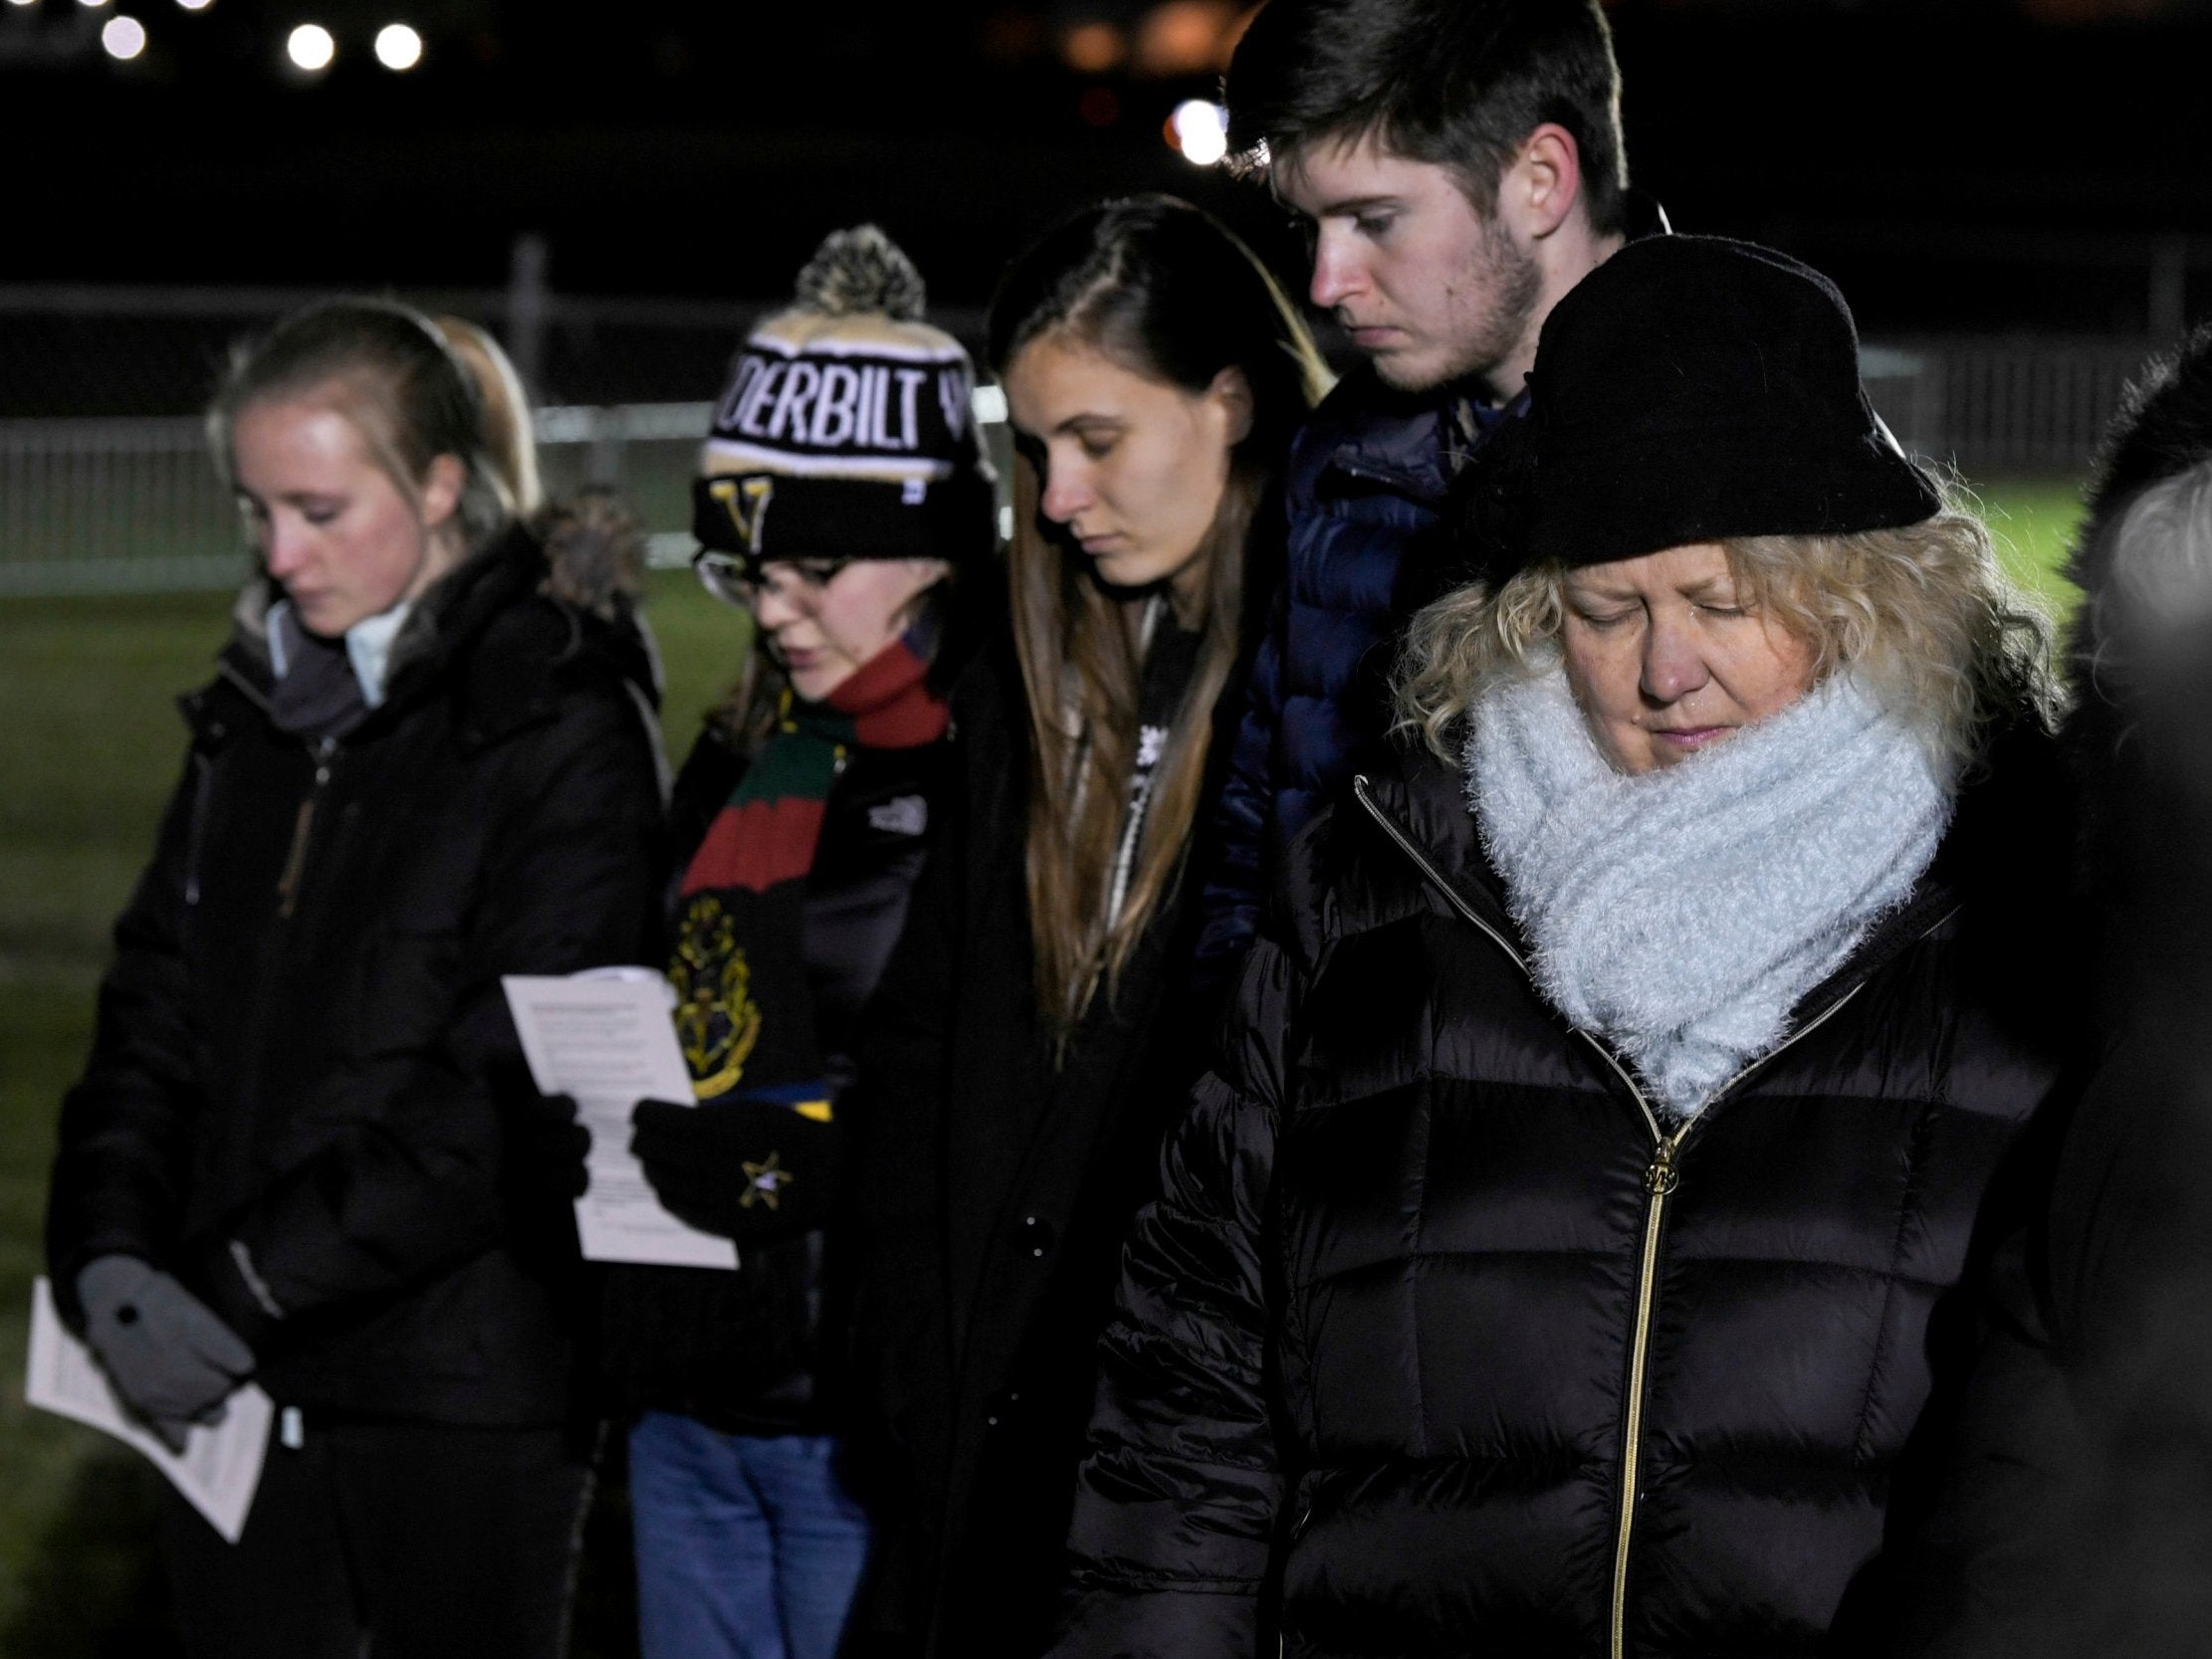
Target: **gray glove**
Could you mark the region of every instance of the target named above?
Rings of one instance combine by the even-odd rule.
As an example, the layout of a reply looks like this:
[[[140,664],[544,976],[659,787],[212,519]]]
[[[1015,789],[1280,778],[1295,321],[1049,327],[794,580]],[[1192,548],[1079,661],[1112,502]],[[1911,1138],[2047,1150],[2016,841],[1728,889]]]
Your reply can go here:
[[[104,1365],[117,1393],[171,1449],[181,1451],[190,1423],[220,1421],[223,1400],[254,1368],[254,1356],[247,1344],[174,1278],[133,1256],[112,1254],[96,1258],[79,1273],[76,1290],[87,1317],[86,1340]]]

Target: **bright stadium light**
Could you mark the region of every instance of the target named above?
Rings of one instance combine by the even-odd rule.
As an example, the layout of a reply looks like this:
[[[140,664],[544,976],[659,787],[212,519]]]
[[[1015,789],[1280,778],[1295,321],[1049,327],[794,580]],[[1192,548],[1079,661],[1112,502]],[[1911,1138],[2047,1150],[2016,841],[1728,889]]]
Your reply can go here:
[[[108,4],[110,0],[80,0],[80,4],[89,9],[97,9]]]
[[[287,41],[287,55],[296,67],[310,73],[320,72],[328,68],[335,57],[335,41],[329,30],[318,24],[304,24],[292,29]]]
[[[147,41],[146,30],[137,20],[123,15],[116,15],[108,21],[102,31],[102,45],[108,55],[116,60],[126,62],[136,58],[144,51]]]
[[[179,7],[188,11],[198,11],[206,9],[212,2],[212,0],[176,0]]]
[[[1227,154],[1226,111],[1221,105],[1203,100],[1189,100],[1176,106],[1170,121],[1172,140],[1188,161],[1207,167],[1220,162]]]
[[[21,7],[26,7],[36,3],[36,0],[7,0],[10,4]]]
[[[385,26],[377,34],[374,41],[374,54],[381,65],[394,72],[406,72],[417,66],[423,55],[423,39],[415,29],[404,23],[393,23]]]

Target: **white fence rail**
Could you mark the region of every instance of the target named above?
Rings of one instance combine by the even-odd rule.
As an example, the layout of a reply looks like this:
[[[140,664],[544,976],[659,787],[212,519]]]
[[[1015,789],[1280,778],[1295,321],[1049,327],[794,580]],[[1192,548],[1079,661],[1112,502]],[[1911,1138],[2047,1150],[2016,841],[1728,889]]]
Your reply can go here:
[[[188,418],[0,421],[0,596],[158,591],[234,586],[249,568],[241,520],[211,465],[204,423]],[[594,481],[621,487],[646,518],[657,558],[677,563],[688,557],[688,481],[712,411],[707,403],[543,408],[535,416],[545,476],[555,491]]]
[[[0,420],[0,597],[223,587],[242,580],[248,563],[236,511],[216,483],[200,421],[185,419]],[[2133,341],[1953,341],[1868,346],[1862,360],[1872,397],[1906,448],[1956,465],[1970,479],[2080,472],[2149,350]],[[592,481],[621,487],[652,531],[655,562],[680,563],[688,556],[689,480],[712,406],[688,402],[540,409],[535,417],[548,484],[556,492]],[[980,422],[1003,420],[987,387],[979,397]]]

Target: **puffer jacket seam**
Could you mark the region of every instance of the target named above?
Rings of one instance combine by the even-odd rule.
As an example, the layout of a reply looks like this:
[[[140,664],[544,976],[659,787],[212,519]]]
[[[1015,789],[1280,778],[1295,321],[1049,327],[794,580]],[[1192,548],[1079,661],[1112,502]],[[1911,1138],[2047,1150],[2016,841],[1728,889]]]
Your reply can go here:
[[[1903,1275],[1901,1264],[1926,1162],[1926,1145],[1936,1110],[1951,1105],[1940,1090],[1923,1104],[1909,1145],[1905,1175],[1899,1198],[1899,1212],[1878,1330],[1881,1333],[1869,1372],[1853,1444],[1853,1465],[1863,1469],[1874,1461],[1871,1441],[1875,1401],[1880,1394],[1891,1356],[1890,1312]]]
[[[1418,1443],[1421,1456],[1432,1456],[1432,1425],[1424,1352],[1426,1334],[1421,1314],[1421,1283],[1426,1255],[1421,1246],[1426,1224],[1431,1152],[1434,1145],[1436,1099],[1433,1087],[1424,1087],[1421,1120],[1421,1145],[1413,1198],[1412,1235],[1405,1275],[1408,1303],[1408,1329],[1413,1362]],[[1438,1041],[1431,999],[1432,1051]]]

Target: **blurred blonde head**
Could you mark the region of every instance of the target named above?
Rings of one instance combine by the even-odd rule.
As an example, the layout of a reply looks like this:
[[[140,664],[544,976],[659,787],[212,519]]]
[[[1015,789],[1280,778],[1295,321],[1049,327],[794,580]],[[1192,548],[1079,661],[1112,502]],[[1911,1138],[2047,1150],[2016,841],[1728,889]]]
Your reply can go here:
[[[478,324],[453,315],[437,315],[431,321],[476,385],[482,405],[485,447],[494,469],[511,498],[516,515],[527,518],[544,507],[545,498],[527,392],[513,363],[493,335]]]

